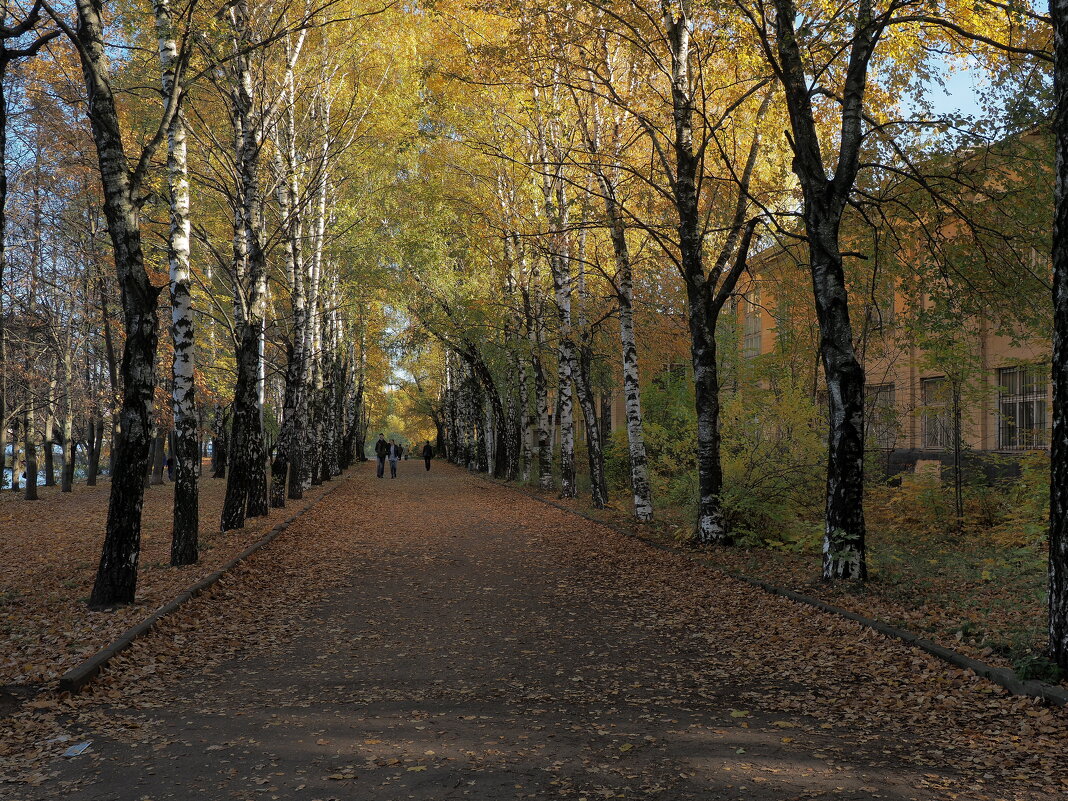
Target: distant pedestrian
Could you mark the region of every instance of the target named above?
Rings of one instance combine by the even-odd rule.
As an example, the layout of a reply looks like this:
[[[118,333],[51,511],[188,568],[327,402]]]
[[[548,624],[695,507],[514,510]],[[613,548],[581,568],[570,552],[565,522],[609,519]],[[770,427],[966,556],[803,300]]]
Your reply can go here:
[[[428,439],[425,444],[422,450],[422,455],[425,462],[425,467],[426,471],[429,471],[431,467],[431,461],[433,457],[433,449]]]
[[[377,478],[383,478],[386,458],[389,450],[389,445],[384,438],[384,434],[380,433],[379,438],[375,445],[375,451],[377,459]]]
[[[169,455],[167,458],[166,463],[168,478],[169,481],[173,482],[175,475],[175,461],[173,455]]]
[[[401,457],[403,453],[403,447],[391,438],[387,447],[387,455],[390,466],[391,478],[395,479],[397,474],[397,462]]]

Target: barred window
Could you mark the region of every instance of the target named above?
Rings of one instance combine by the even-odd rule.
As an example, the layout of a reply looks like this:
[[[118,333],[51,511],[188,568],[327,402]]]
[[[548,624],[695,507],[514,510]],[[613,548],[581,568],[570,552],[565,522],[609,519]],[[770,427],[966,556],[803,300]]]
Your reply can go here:
[[[760,291],[758,286],[745,293],[744,312],[743,345],[743,357],[750,358],[761,355],[762,350],[762,316],[760,304]]]
[[[949,383],[945,377],[923,379],[921,383],[922,405],[922,447],[928,449],[947,449],[952,447],[953,439],[952,414]]]
[[[891,383],[868,385],[865,389],[865,440],[867,447],[887,449],[892,449],[895,445],[898,432],[895,385]]]
[[[1029,450],[1049,447],[1048,404],[1048,366],[1044,364],[1034,364],[998,369],[998,378],[1000,387],[999,408],[999,450]]]

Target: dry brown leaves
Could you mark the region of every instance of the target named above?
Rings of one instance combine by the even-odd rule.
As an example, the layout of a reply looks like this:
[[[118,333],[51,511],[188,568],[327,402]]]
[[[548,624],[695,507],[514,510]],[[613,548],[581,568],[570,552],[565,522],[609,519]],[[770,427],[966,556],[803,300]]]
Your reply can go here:
[[[161,621],[154,630],[110,661],[99,678],[76,696],[58,692],[52,681],[10,715],[0,717],[0,782],[37,786],[57,773],[48,766],[85,731],[104,732],[119,742],[155,746],[165,742],[148,717],[132,720],[114,715],[123,709],[150,710],[167,704],[166,687],[190,672],[221,663],[243,649],[266,648],[295,636],[305,619],[292,614],[320,598],[316,590],[330,586],[343,571],[321,569],[343,553],[322,535],[296,550],[281,548],[262,558],[255,553],[206,592]],[[175,569],[164,565],[169,552],[170,485],[146,492],[138,604],[110,613],[91,613],[83,606],[94,575],[90,569],[78,588],[52,589],[48,595],[22,605],[23,612],[67,620],[64,631],[86,631],[83,651],[53,633],[33,638],[37,622],[32,617],[16,621],[28,648],[53,659],[45,676],[53,679],[195,582],[241,552],[284,518],[336,488],[336,482],[312,488],[299,500],[263,519],[253,520],[243,529],[223,534],[213,530],[221,509],[226,482],[207,479],[200,484],[202,556],[198,565]],[[107,501],[107,485],[57,498],[82,498],[63,507],[71,523],[80,507],[88,524],[102,523]],[[50,525],[51,541],[60,545],[55,565],[70,565],[91,553],[89,544],[74,542],[69,529]],[[330,518],[328,510],[317,522],[324,530],[343,531],[343,513]],[[48,560],[33,559],[39,578],[49,575]],[[31,531],[34,525],[26,520],[33,508],[13,516]],[[288,609],[287,615],[271,614],[279,603]]]
[[[1045,575],[1041,559],[1020,549],[1004,548],[1002,557],[990,541],[974,534],[961,539],[953,535],[917,537],[877,528],[868,532],[870,582],[863,585],[833,585],[820,580],[821,554],[771,548],[728,547],[702,550],[701,554],[711,565],[814,597],[841,608],[903,628],[947,647],[1000,668],[1013,668],[1013,654],[1043,652],[1047,608],[1040,588]],[[689,524],[679,510],[667,510],[660,521],[650,526],[638,526],[626,513],[626,498],[608,510],[590,509],[582,499],[561,500],[546,495],[551,502],[617,526],[652,542],[679,547],[689,533]],[[985,563],[997,563],[990,572],[982,568]],[[1027,562],[1012,567],[1013,559]]]
[[[11,491],[0,493],[0,564],[4,565],[0,594],[0,685],[32,685],[56,681],[58,677],[179,594],[182,590],[217,569],[262,536],[294,509],[274,510],[269,518],[251,519],[243,529],[220,534],[218,528],[226,482],[205,477],[200,481],[200,528],[201,558],[197,565],[175,568],[169,565],[173,485],[168,483],[145,490],[137,603],[115,611],[91,612],[85,606],[95,576],[106,519],[109,485],[105,482],[95,488],[77,484],[71,494],[60,493],[58,487],[40,489],[40,500],[29,503]],[[322,490],[314,486],[305,499],[314,500]]]
[[[165,706],[175,715],[223,716],[235,707],[270,718],[280,709],[279,735],[311,737],[306,747],[325,754],[319,783],[344,788],[346,797],[370,778],[391,797],[432,798],[414,782],[425,774],[470,780],[534,764],[535,780],[518,782],[507,797],[610,798],[760,798],[764,788],[798,788],[791,798],[830,797],[846,782],[879,798],[904,765],[916,791],[891,796],[931,799],[1055,799],[1068,790],[1066,714],[1017,697],[860,626],[755,590],[713,571],[454,470],[449,490],[428,501],[357,476],[214,590],[189,604],[116,661],[92,691],[75,699],[51,696],[4,723],[0,734],[18,747],[0,760],[0,773],[50,792],[74,786],[54,784],[55,738],[102,731],[115,740],[165,749],[173,734],[153,722],[152,711]],[[341,744],[330,731],[311,730],[302,708],[354,703],[352,741]],[[370,719],[375,704],[404,709],[401,718]],[[303,660],[298,673],[271,674],[273,662]],[[228,741],[209,745],[200,759],[209,761],[236,744]],[[242,765],[240,778],[254,785],[267,775]],[[284,763],[263,787],[285,787]],[[461,734],[460,739],[432,745],[437,730]],[[240,676],[215,667],[240,658]],[[866,779],[858,767],[868,766],[880,780]],[[507,718],[494,717],[486,705],[506,710]]]

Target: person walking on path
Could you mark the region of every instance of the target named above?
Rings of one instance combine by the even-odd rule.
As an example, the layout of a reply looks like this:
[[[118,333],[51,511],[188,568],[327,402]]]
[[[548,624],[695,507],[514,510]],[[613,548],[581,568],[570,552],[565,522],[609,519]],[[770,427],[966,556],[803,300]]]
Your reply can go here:
[[[401,457],[403,453],[403,447],[391,438],[387,448],[387,454],[390,466],[391,478],[396,478],[397,472],[397,462]]]
[[[375,445],[375,451],[378,463],[377,466],[377,477],[382,479],[384,475],[385,461],[388,453],[389,447],[388,443],[384,440],[384,435],[380,432],[379,438]]]
[[[422,450],[422,455],[425,462],[425,467],[426,471],[429,471],[431,466],[431,461],[433,457],[433,449],[428,439],[425,444]]]

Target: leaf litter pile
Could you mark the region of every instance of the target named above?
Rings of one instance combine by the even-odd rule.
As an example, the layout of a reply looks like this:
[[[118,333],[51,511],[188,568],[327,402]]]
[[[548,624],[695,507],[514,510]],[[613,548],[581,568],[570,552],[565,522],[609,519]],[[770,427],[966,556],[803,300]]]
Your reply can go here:
[[[14,744],[3,757],[0,796],[35,801],[48,798],[183,799],[193,797],[249,799],[629,799],[1058,799],[1068,792],[1066,713],[1007,695],[986,682],[844,620],[801,607],[454,469],[436,465],[433,471],[379,482],[364,468],[215,589],[187,605],[115,662],[89,691],[76,697],[44,695],[0,723],[0,738]],[[59,755],[69,744],[89,741],[87,753],[64,761]]]

